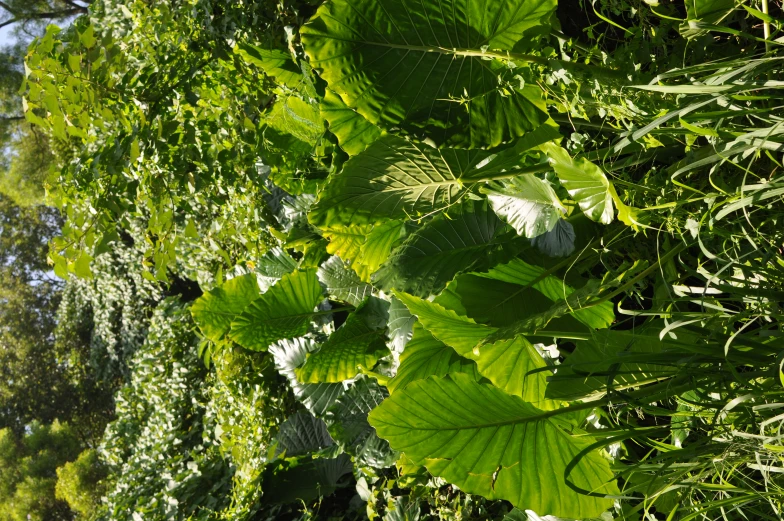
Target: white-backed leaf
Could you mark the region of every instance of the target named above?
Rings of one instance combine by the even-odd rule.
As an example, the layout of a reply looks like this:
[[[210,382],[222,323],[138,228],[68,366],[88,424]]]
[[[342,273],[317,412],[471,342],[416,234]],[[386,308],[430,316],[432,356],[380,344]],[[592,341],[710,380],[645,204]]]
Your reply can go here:
[[[492,208],[497,215],[514,228],[518,234],[530,238],[537,237],[554,229],[556,225],[566,210],[561,203],[552,187],[545,181],[532,175],[525,175],[492,184],[482,190],[487,196]]]
[[[276,369],[288,379],[295,397],[303,403],[307,409],[317,416],[322,416],[344,392],[343,384],[338,383],[332,384],[328,383],[308,384],[301,384],[296,377],[296,368],[302,365],[305,361],[308,353],[314,351],[318,346],[312,339],[304,338],[296,338],[292,340],[282,340],[269,348],[269,353],[273,356]]]
[[[286,457],[298,456],[318,451],[334,444],[332,439],[323,420],[316,418],[306,411],[299,411],[286,419],[280,427],[277,438],[276,456],[284,452]]]
[[[317,272],[319,280],[325,285],[330,296],[337,299],[348,303],[352,305],[357,306],[371,294],[372,287],[360,280],[359,275],[348,267],[340,257],[332,256],[320,266]]]

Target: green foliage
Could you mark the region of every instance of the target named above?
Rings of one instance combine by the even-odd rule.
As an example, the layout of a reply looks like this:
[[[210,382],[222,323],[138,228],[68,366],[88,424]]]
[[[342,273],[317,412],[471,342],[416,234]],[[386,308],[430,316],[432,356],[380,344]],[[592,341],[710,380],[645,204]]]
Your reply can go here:
[[[56,274],[67,278],[59,341],[63,352],[83,352],[124,385],[99,452],[109,471],[99,516],[108,519],[428,519],[614,518],[621,519],[776,519],[781,511],[781,385],[782,219],[781,12],[766,3],[690,2],[686,5],[618,0],[534,2],[344,0],[263,2],[195,0],[149,4],[140,0],[117,5],[102,1],[66,31],[50,29],[32,47],[26,61],[25,116],[55,143],[69,147],[49,194],[66,219],[48,254]]]
[[[536,2],[521,0],[508,5],[489,6],[469,1],[454,0],[445,5],[433,2],[409,6],[406,2],[368,1],[359,4],[342,1],[327,2],[302,30],[303,44],[313,65],[344,102],[372,123],[387,128],[398,126],[421,139],[428,138],[439,144],[446,143],[470,148],[494,146],[520,136],[543,123],[548,118],[539,90],[525,85],[519,73],[502,60],[509,55],[533,48],[539,34],[546,33],[548,21],[556,2]],[[499,80],[506,89],[498,89]]]
[[[104,492],[102,481],[106,477],[107,472],[94,449],[89,449],[82,452],[77,459],[62,466],[57,469],[56,497],[67,502],[71,510],[76,513],[83,519],[90,519],[99,508],[100,500]]]
[[[27,521],[70,520],[71,516],[67,504],[55,497],[55,489],[58,478],[57,470],[59,466],[78,457],[80,444],[75,432],[67,425],[56,421],[49,426],[35,422],[31,423],[27,432],[21,435],[14,434],[10,429],[0,429],[0,512],[0,518],[10,521]]]

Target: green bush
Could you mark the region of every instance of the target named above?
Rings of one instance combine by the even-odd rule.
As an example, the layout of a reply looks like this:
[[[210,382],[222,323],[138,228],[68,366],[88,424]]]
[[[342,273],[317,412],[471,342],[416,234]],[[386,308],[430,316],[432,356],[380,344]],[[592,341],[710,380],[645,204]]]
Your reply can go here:
[[[67,502],[71,510],[79,515],[81,519],[90,520],[97,510],[105,490],[103,482],[107,475],[107,469],[100,459],[96,450],[88,449],[81,453],[75,461],[67,463],[57,469],[57,480],[55,492],[56,498]]]

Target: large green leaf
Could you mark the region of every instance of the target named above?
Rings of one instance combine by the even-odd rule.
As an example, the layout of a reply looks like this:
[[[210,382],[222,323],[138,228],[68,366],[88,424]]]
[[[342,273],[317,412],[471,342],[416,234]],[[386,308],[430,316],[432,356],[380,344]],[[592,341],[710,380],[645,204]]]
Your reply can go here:
[[[434,302],[441,304],[446,308],[471,318],[480,323],[498,327],[508,326],[526,317],[547,311],[552,305],[552,301],[535,289],[497,280],[482,277],[476,274],[461,274],[453,280]],[[569,315],[554,320],[549,327],[554,330],[578,332],[587,330],[585,326]]]
[[[368,235],[373,228],[371,224],[349,224],[334,226],[323,230],[323,234],[329,241],[327,248],[328,253],[339,256],[343,260],[352,266],[361,255],[361,247],[366,241]]]
[[[359,377],[327,413],[325,419],[329,426],[330,434],[344,450],[356,458],[359,465],[367,465],[379,468],[391,465],[397,458],[395,451],[391,450],[387,441],[379,438],[368,422],[368,413],[379,405],[388,396],[388,392],[374,380],[368,377]]]
[[[319,280],[325,285],[330,296],[337,299],[348,303],[352,305],[357,306],[371,294],[372,287],[360,280],[359,275],[348,267],[340,257],[332,256],[318,268],[318,274]]]
[[[350,379],[357,375],[361,368],[370,369],[374,366],[380,356],[387,352],[385,330],[386,321],[379,316],[377,308],[383,304],[386,308],[387,303],[375,297],[371,297],[364,305],[348,317],[345,323],[332,334],[319,350],[309,355],[305,364],[297,370],[297,378],[304,383],[317,383],[321,382],[334,383]]]
[[[428,222],[405,240],[373,277],[373,281],[383,290],[394,289],[421,296],[439,293],[454,276],[463,271],[484,270],[513,256],[527,245],[489,210],[486,202],[471,200],[447,216],[441,215]]]
[[[403,221],[395,220],[388,220],[374,225],[360,249],[360,257],[354,267],[364,281],[370,281],[371,277],[387,259],[395,244],[405,236],[405,226]]]
[[[679,371],[677,367],[656,362],[664,349],[672,348],[673,340],[662,339],[648,328],[638,331],[607,330],[595,331],[589,340],[577,342],[576,349],[559,368],[547,388],[546,395],[552,398],[564,400],[597,399],[604,395],[608,389],[621,390],[671,377]]]
[[[350,155],[357,155],[382,135],[382,131],[352,109],[346,106],[342,99],[328,88],[320,106],[321,116],[328,121],[330,131],[337,136],[341,148]]]
[[[329,459],[310,459],[306,458],[283,462],[278,466],[270,465],[264,468],[262,486],[264,502],[271,505],[297,502],[307,502],[331,495],[338,487],[342,477],[352,472],[351,458],[345,454],[341,454],[337,458]]]
[[[386,219],[408,219],[421,217],[445,209],[461,200],[470,184],[486,180],[513,176],[515,172],[524,172],[521,161],[526,151],[559,137],[557,130],[549,125],[544,126],[519,141],[513,146],[497,153],[473,150],[440,149],[391,135],[380,138],[360,154],[352,158],[345,164],[342,172],[333,177],[322,192],[309,218],[312,223],[321,226],[347,225],[382,221]]]
[[[552,143],[546,143],[540,147],[547,155],[561,183],[573,199],[577,202],[584,214],[593,220],[605,224],[611,223],[614,217],[613,201],[610,183],[603,171],[598,166],[584,158],[573,159],[565,149]]]
[[[313,351],[318,347],[312,339],[304,338],[297,338],[292,340],[282,340],[268,349],[274,360],[276,369],[287,378],[296,398],[304,404],[307,409],[317,416],[323,415],[344,392],[344,386],[339,383],[304,384],[299,382],[296,376],[296,368],[302,365],[305,361],[308,353]]]
[[[734,10],[735,6],[734,0],[686,0],[685,4],[687,16],[687,20],[682,23],[679,28],[680,34],[687,38],[694,38],[706,34],[709,30],[700,27],[700,23],[707,25],[718,25]]]
[[[369,282],[372,275],[388,257],[390,252],[395,244],[401,237],[404,231],[404,222],[396,220],[388,220],[376,224],[346,225],[335,225],[322,230],[323,235],[329,239],[327,251],[338,256],[357,273],[362,281]]]
[[[516,230],[518,234],[531,238],[541,235],[553,229],[566,211],[553,189],[547,182],[532,175],[526,175],[517,177],[504,181],[499,181],[482,190],[486,194],[495,213]]]
[[[430,138],[437,143],[471,147],[492,147],[520,136],[542,124],[548,118],[538,86],[522,86],[505,59],[508,51],[518,51],[535,44],[534,35],[549,31],[547,23],[556,5],[554,0],[512,0],[508,2],[490,2],[470,0],[331,0],[320,6],[315,17],[301,29],[303,46],[313,65],[336,93],[340,94],[348,106],[355,109],[372,123],[388,128],[399,127],[409,133]]]
[[[438,340],[420,325],[416,323],[413,336],[406,346],[401,358],[401,362],[395,377],[388,382],[387,387],[391,393],[404,388],[411,382],[433,376],[442,376],[455,373],[466,373],[478,382],[482,378],[477,369],[475,362],[459,356],[453,348]]]
[[[497,328],[475,323],[472,319],[460,315],[438,304],[402,293],[397,293],[397,297],[408,307],[410,312],[418,317],[420,324],[438,340],[452,347],[459,355],[476,362],[479,373],[505,392],[519,396],[542,409],[551,409],[559,407],[557,403],[545,399],[545,391],[547,384],[547,376],[551,374],[543,358],[536,349],[525,337],[521,336],[479,346],[485,338],[496,332]]]
[[[259,288],[255,274],[247,274],[232,279],[204,294],[194,302],[190,309],[195,322],[200,328],[205,337],[215,342],[221,341],[230,328],[232,320],[244,310],[248,305],[259,297]]]
[[[258,351],[266,350],[269,345],[278,340],[302,335],[307,332],[310,320],[314,313],[314,308],[324,299],[314,268],[287,274],[268,291],[248,306],[242,314],[235,318],[231,325],[230,338],[247,349]]]
[[[426,466],[431,473],[459,486],[461,490],[491,499],[506,499],[522,509],[530,509],[540,513],[572,518],[597,517],[612,505],[612,499],[578,493],[566,484],[567,479],[577,488],[597,494],[618,494],[608,460],[595,451],[584,453],[591,443],[590,438],[574,435],[574,423],[583,417],[578,413],[545,413],[518,397],[507,394],[494,386],[476,383],[467,375],[453,374],[446,377],[433,377],[413,382],[405,388],[394,393],[370,414],[370,422],[381,437],[387,439],[393,448],[406,454],[414,463]]]
[[[319,451],[324,448],[335,445],[323,420],[319,419],[304,411],[299,411],[286,419],[280,427],[277,438],[276,457],[285,451],[285,458],[297,456]]]
[[[514,284],[520,286],[519,292],[523,293],[529,288],[535,289],[554,303],[568,298],[575,290],[559,278],[550,274],[543,268],[527,263],[520,259],[515,259],[507,263],[497,265],[485,273],[478,273],[477,276]],[[568,314],[589,327],[599,329],[608,327],[615,321],[614,306],[610,301],[598,305],[572,311]]]

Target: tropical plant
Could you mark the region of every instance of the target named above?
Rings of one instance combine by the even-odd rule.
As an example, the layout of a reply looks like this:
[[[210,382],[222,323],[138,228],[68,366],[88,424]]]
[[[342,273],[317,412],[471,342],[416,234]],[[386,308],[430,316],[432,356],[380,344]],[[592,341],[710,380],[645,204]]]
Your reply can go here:
[[[133,260],[121,268],[161,293],[187,278],[200,282],[201,296],[160,304],[136,352],[101,452],[110,468],[106,517],[265,519],[324,517],[411,519],[427,516],[521,519],[548,515],[576,519],[778,519],[782,508],[781,409],[782,194],[781,13],[766,3],[691,1],[684,5],[606,0],[584,7],[573,1],[378,0],[263,3],[192,1],[103,3],[62,34],[51,28],[33,47],[27,61],[26,116],[53,137],[73,144],[74,161],[64,164],[50,198],[68,215],[61,238],[54,239],[49,255],[60,276],[110,272],[125,236],[133,238]]]

